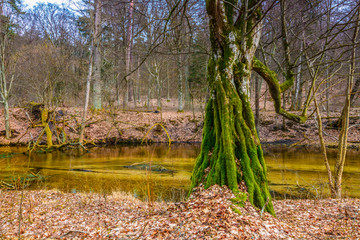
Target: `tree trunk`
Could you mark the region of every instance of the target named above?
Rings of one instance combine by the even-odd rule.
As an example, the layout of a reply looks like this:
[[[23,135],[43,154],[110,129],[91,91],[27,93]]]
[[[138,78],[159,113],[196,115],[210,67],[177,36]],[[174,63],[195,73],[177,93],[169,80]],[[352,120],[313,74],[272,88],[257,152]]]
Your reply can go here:
[[[162,82],[160,78],[160,65],[156,62],[158,61],[154,60],[153,68],[154,72],[149,71],[150,73],[153,77],[155,81],[156,85],[157,103],[157,110],[161,110],[162,108],[161,98],[162,86]]]
[[[167,102],[170,102],[170,81],[169,70],[168,65],[166,66],[167,72]]]
[[[260,81],[258,76],[256,76],[255,81],[255,126],[257,130],[257,133],[259,133],[259,127],[260,111],[260,107],[259,103],[260,97],[260,89],[261,89],[260,85]]]
[[[6,52],[8,36],[7,30],[5,26],[2,25],[7,23],[2,21],[6,18],[3,14],[3,6],[4,2],[2,0],[0,3],[0,38],[1,36],[0,43],[0,88],[1,102],[3,103],[4,111],[5,131],[5,135],[6,139],[10,139],[11,137],[10,117],[9,108],[9,93],[11,90],[12,83],[14,79],[14,77],[11,78],[10,84],[8,83],[6,75],[5,63],[6,59]]]
[[[148,84],[147,99],[147,109],[150,109],[150,105],[151,93],[151,89],[152,85],[151,87],[152,77],[150,73],[149,72],[148,80]]]
[[[102,107],[102,93],[101,72],[101,53],[100,49],[101,35],[101,4],[102,6],[101,0],[96,0],[95,3],[95,18],[94,37],[93,35],[94,41],[94,84],[93,89],[94,93],[93,96],[93,109],[96,110],[100,110]]]
[[[302,72],[302,55],[300,55],[299,60],[299,64],[298,66],[296,80],[295,95],[294,110],[299,110],[301,107],[301,101],[302,101],[300,92],[302,75],[301,70]],[[301,43],[301,51],[303,51],[303,46]]]
[[[286,130],[286,119],[283,115],[282,120],[282,130]],[[282,98],[283,100],[283,107],[285,110],[286,106],[285,93],[283,92]]]
[[[358,93],[360,86],[360,78],[358,77],[352,89],[350,99],[350,106],[353,107],[355,103],[356,99],[357,98],[355,98]]]
[[[266,172],[267,172],[261,145],[256,131],[253,113],[250,106],[249,89],[253,59],[261,34],[261,24],[259,20],[261,16],[261,10],[257,0],[243,3],[238,18],[233,5],[220,0],[206,2],[207,12],[210,20],[210,33],[212,52],[208,66],[208,83],[211,91],[211,97],[207,104],[204,122],[203,139],[200,155],[198,157],[193,171],[191,189],[202,182],[208,187],[215,184],[228,186],[232,191],[237,192],[239,185],[242,181],[246,184],[250,202],[259,208],[265,207],[266,211],[274,214],[271,198],[268,187]]]
[[[179,53],[177,62],[178,78],[178,112],[182,112],[184,111],[183,100],[183,76],[181,63],[182,61],[181,56]]]
[[[52,132],[49,125],[50,120],[49,117],[49,110],[45,108],[41,110],[41,118],[42,126],[44,127],[44,131],[46,135],[47,143],[47,148],[51,148],[53,146],[52,137]]]
[[[131,55],[133,41],[132,38],[133,32],[132,28],[133,14],[133,9],[134,1],[132,0],[130,0],[129,13],[128,23],[127,36],[126,58],[126,79],[127,87],[128,95],[127,93],[128,98],[128,102],[129,100],[131,102],[133,98],[133,80],[127,75],[131,72],[131,68],[132,54]]]
[[[0,80],[1,102],[3,103],[4,111],[5,131],[5,135],[6,139],[10,139],[11,137],[10,117],[9,108],[9,91],[11,90],[11,86],[14,78],[13,77],[10,83],[10,87],[6,79],[5,71],[5,67],[4,63],[5,59],[5,47],[2,45],[1,47],[2,52],[1,55],[1,59]],[[6,43],[2,42],[2,44]]]
[[[157,110],[161,110],[162,109],[161,98],[161,94],[162,86],[159,74],[160,73],[156,72],[156,76],[157,92]]]
[[[354,94],[359,86],[356,85],[360,84],[360,80],[356,81],[355,85],[353,84],[354,74],[356,66],[356,60],[355,62],[356,56],[356,47],[359,29],[360,28],[359,23],[360,25],[360,6],[359,9],[358,17],[355,22],[355,28],[353,37],[352,42],[353,46],[352,51],[351,61],[350,65],[349,78],[347,87],[350,87],[349,92],[349,103],[349,109],[345,109],[347,108],[347,103],[346,101],[345,104],[340,116],[335,124],[336,127],[343,127],[343,122],[345,118],[346,120],[346,111],[350,111],[352,101],[354,101],[355,94]],[[346,100],[347,101],[347,97]]]
[[[128,93],[129,93],[128,88],[128,82],[127,78],[129,77],[125,77],[125,86],[123,92],[123,109],[127,109],[128,105],[128,98],[129,100]]]
[[[266,111],[267,97],[268,86],[267,85],[265,90],[264,97],[264,102],[263,107],[264,111]]]
[[[11,137],[10,119],[9,107],[8,100],[9,99],[7,99],[3,101],[4,109],[4,113],[5,127],[6,139],[10,139]]]
[[[137,60],[138,67],[137,70],[137,74],[136,81],[134,81],[134,106],[136,110],[137,106],[138,101],[139,103],[140,95],[139,97],[140,93],[140,80],[141,76],[140,69],[139,63],[140,65],[140,57],[138,57]]]
[[[317,103],[316,95],[315,93],[314,100],[317,118],[318,126],[318,132],[320,144],[323,156],[324,162],[327,172],[329,184],[329,188],[331,193],[331,196],[335,198],[336,194],[334,186],[334,181],[331,170],[330,164],[328,160],[325,142],[323,136],[322,124],[322,120],[320,110]]]
[[[331,196],[337,198],[341,198],[342,192],[342,178],[343,170],[345,163],[347,148],[348,129],[349,125],[350,103],[351,83],[353,76],[349,76],[349,78],[346,93],[346,98],[342,116],[341,123],[341,129],[339,139],[338,150],[336,162],[335,167],[335,196]]]
[[[86,90],[85,101],[81,126],[79,137],[79,143],[83,143],[85,127],[86,123],[88,109],[90,94],[91,80],[93,72],[93,41],[91,41],[91,45],[89,61],[88,72],[86,83]]]
[[[325,83],[326,91],[326,109],[327,117],[330,117],[330,107],[329,103],[330,99],[330,88],[329,69],[329,58],[328,54],[325,53],[326,69],[326,85]],[[332,5],[332,1],[333,0],[329,1],[329,5],[327,10],[327,14],[326,25],[327,31],[329,31],[331,22],[331,13]],[[304,33],[303,34],[304,36]]]
[[[346,97],[345,104],[342,112],[341,125],[341,129],[339,139],[338,152],[334,171],[335,183],[335,190],[336,198],[341,198],[342,190],[342,178],[343,170],[345,163],[347,148],[348,131],[349,125],[350,106],[351,100],[350,102],[351,96],[352,88],[356,65],[356,44],[358,36],[360,25],[360,5],[357,9],[357,17],[355,23],[355,27],[353,36],[352,41],[353,44],[348,78],[347,82]],[[358,0],[358,4],[360,3]]]
[[[185,108],[189,110],[191,107],[191,100],[190,91],[189,74],[189,60],[187,59],[184,71],[185,79]]]
[[[297,105],[297,109],[301,109],[302,105],[303,93],[304,81],[305,80],[301,79],[299,91],[299,95]]]
[[[326,81],[325,85],[326,91],[326,110],[327,116],[329,119],[330,113],[330,108],[329,104],[330,96],[330,87],[329,70],[329,64],[327,63],[326,66]],[[328,61],[328,56],[326,56],[326,62],[329,62]]]
[[[141,99],[141,84],[142,86],[141,81],[141,71],[140,67],[138,67],[137,80],[138,80],[137,85],[137,101],[140,105]],[[138,59],[138,66],[140,63],[140,56]]]

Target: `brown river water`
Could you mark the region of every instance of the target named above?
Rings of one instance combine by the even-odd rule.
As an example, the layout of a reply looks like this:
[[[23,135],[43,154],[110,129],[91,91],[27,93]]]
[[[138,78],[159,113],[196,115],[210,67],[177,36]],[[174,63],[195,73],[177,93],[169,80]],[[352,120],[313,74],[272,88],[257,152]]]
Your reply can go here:
[[[177,201],[185,199],[190,185],[190,178],[195,159],[200,151],[200,144],[186,144],[182,145],[172,145],[170,150],[167,145],[133,146],[124,146],[104,147],[91,149],[89,153],[77,150],[70,150],[65,152],[39,153],[30,157],[20,153],[25,151],[25,148],[18,148],[0,147],[0,187],[10,189],[25,185],[29,188],[36,189],[56,189],[67,192],[95,192],[107,195],[114,191],[125,191],[139,198],[156,200]],[[277,198],[321,198],[328,197],[329,193],[327,183],[327,177],[321,153],[304,147],[290,149],[284,146],[268,145],[263,145],[264,153],[268,169],[268,178],[273,196]],[[343,178],[343,196],[360,198],[360,152],[355,150],[349,150],[346,161]],[[334,163],[336,156],[336,149],[329,149],[328,151],[331,162]],[[10,157],[6,156],[9,151],[16,153]]]

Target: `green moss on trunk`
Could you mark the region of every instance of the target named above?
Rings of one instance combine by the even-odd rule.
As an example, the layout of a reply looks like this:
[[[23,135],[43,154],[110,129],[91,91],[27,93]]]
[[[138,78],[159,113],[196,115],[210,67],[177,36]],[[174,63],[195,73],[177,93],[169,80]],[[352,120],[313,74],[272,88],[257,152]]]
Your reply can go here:
[[[200,154],[197,159],[193,172],[191,188],[196,186],[203,182],[206,188],[214,184],[223,185],[227,185],[232,191],[237,192],[239,182],[244,181],[248,189],[249,201],[259,208],[262,208],[268,199],[271,200],[268,188],[265,163],[259,139],[256,132],[253,113],[250,107],[249,98],[244,92],[238,91],[228,78],[223,68],[227,66],[228,59],[223,58],[209,60],[208,78],[212,85],[212,97],[207,104],[204,124],[203,141]],[[272,214],[275,214],[270,200],[265,209]]]
[[[47,143],[47,147],[49,148],[53,146],[52,137],[52,132],[49,126],[49,113],[48,109],[43,109],[41,112],[41,120],[42,124],[44,127],[44,131],[46,135]]]

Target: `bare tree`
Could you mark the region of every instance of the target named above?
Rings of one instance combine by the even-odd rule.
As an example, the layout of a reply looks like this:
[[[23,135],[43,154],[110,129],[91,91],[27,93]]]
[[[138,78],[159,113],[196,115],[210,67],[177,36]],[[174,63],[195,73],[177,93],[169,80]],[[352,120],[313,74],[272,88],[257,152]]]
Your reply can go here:
[[[95,0],[95,8],[94,25],[93,38],[94,44],[93,48],[94,60],[94,71],[93,90],[94,88],[93,97],[93,106],[94,110],[98,110],[102,109],[102,88],[101,69],[102,65],[101,50],[101,37],[102,29],[101,25],[102,21],[101,19],[102,11],[102,0]]]
[[[8,51],[12,36],[14,33],[12,29],[12,24],[9,16],[5,16],[4,12],[6,5],[9,5],[10,11],[14,11],[19,13],[19,7],[16,2],[11,4],[5,4],[5,0],[1,0],[0,3],[0,98],[1,96],[0,102],[3,104],[4,108],[5,132],[5,136],[8,140],[11,136],[10,118],[9,105],[9,100],[13,82],[14,80],[14,75],[11,75],[9,80],[8,77],[9,66],[5,66],[10,64],[9,57],[9,51]]]
[[[125,76],[126,89],[124,91],[123,107],[126,108],[128,104],[128,101],[132,101],[133,97],[133,82],[129,75],[131,71],[132,56],[133,36],[133,17],[134,1],[130,0],[129,7],[128,20],[128,24],[126,36],[126,55],[125,59],[126,63]]]

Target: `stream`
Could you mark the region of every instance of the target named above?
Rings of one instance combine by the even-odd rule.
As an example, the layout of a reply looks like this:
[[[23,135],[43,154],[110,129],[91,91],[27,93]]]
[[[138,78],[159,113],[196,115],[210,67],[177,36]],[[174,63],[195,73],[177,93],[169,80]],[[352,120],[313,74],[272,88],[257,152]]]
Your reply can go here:
[[[22,147],[0,147],[0,184],[3,188],[12,189],[25,181],[27,187],[33,189],[56,189],[67,192],[95,192],[106,195],[114,191],[125,191],[141,199],[172,201],[177,201],[185,199],[190,185],[190,177],[195,160],[200,151],[200,144],[190,144],[172,145],[171,149],[165,145],[134,146],[122,146],[104,147],[91,149],[89,153],[79,150],[71,150],[64,152],[59,151],[55,152],[34,154],[32,157],[22,154],[26,149]],[[268,178],[272,195],[276,198],[323,198],[329,196],[327,176],[321,153],[304,147],[292,148],[281,146],[264,144],[263,148],[268,170]],[[360,198],[360,153],[355,150],[349,150],[346,161],[343,178],[343,195],[347,197],[355,197]],[[328,152],[331,163],[335,161],[336,149],[329,149]],[[10,151],[18,154],[7,156]]]

